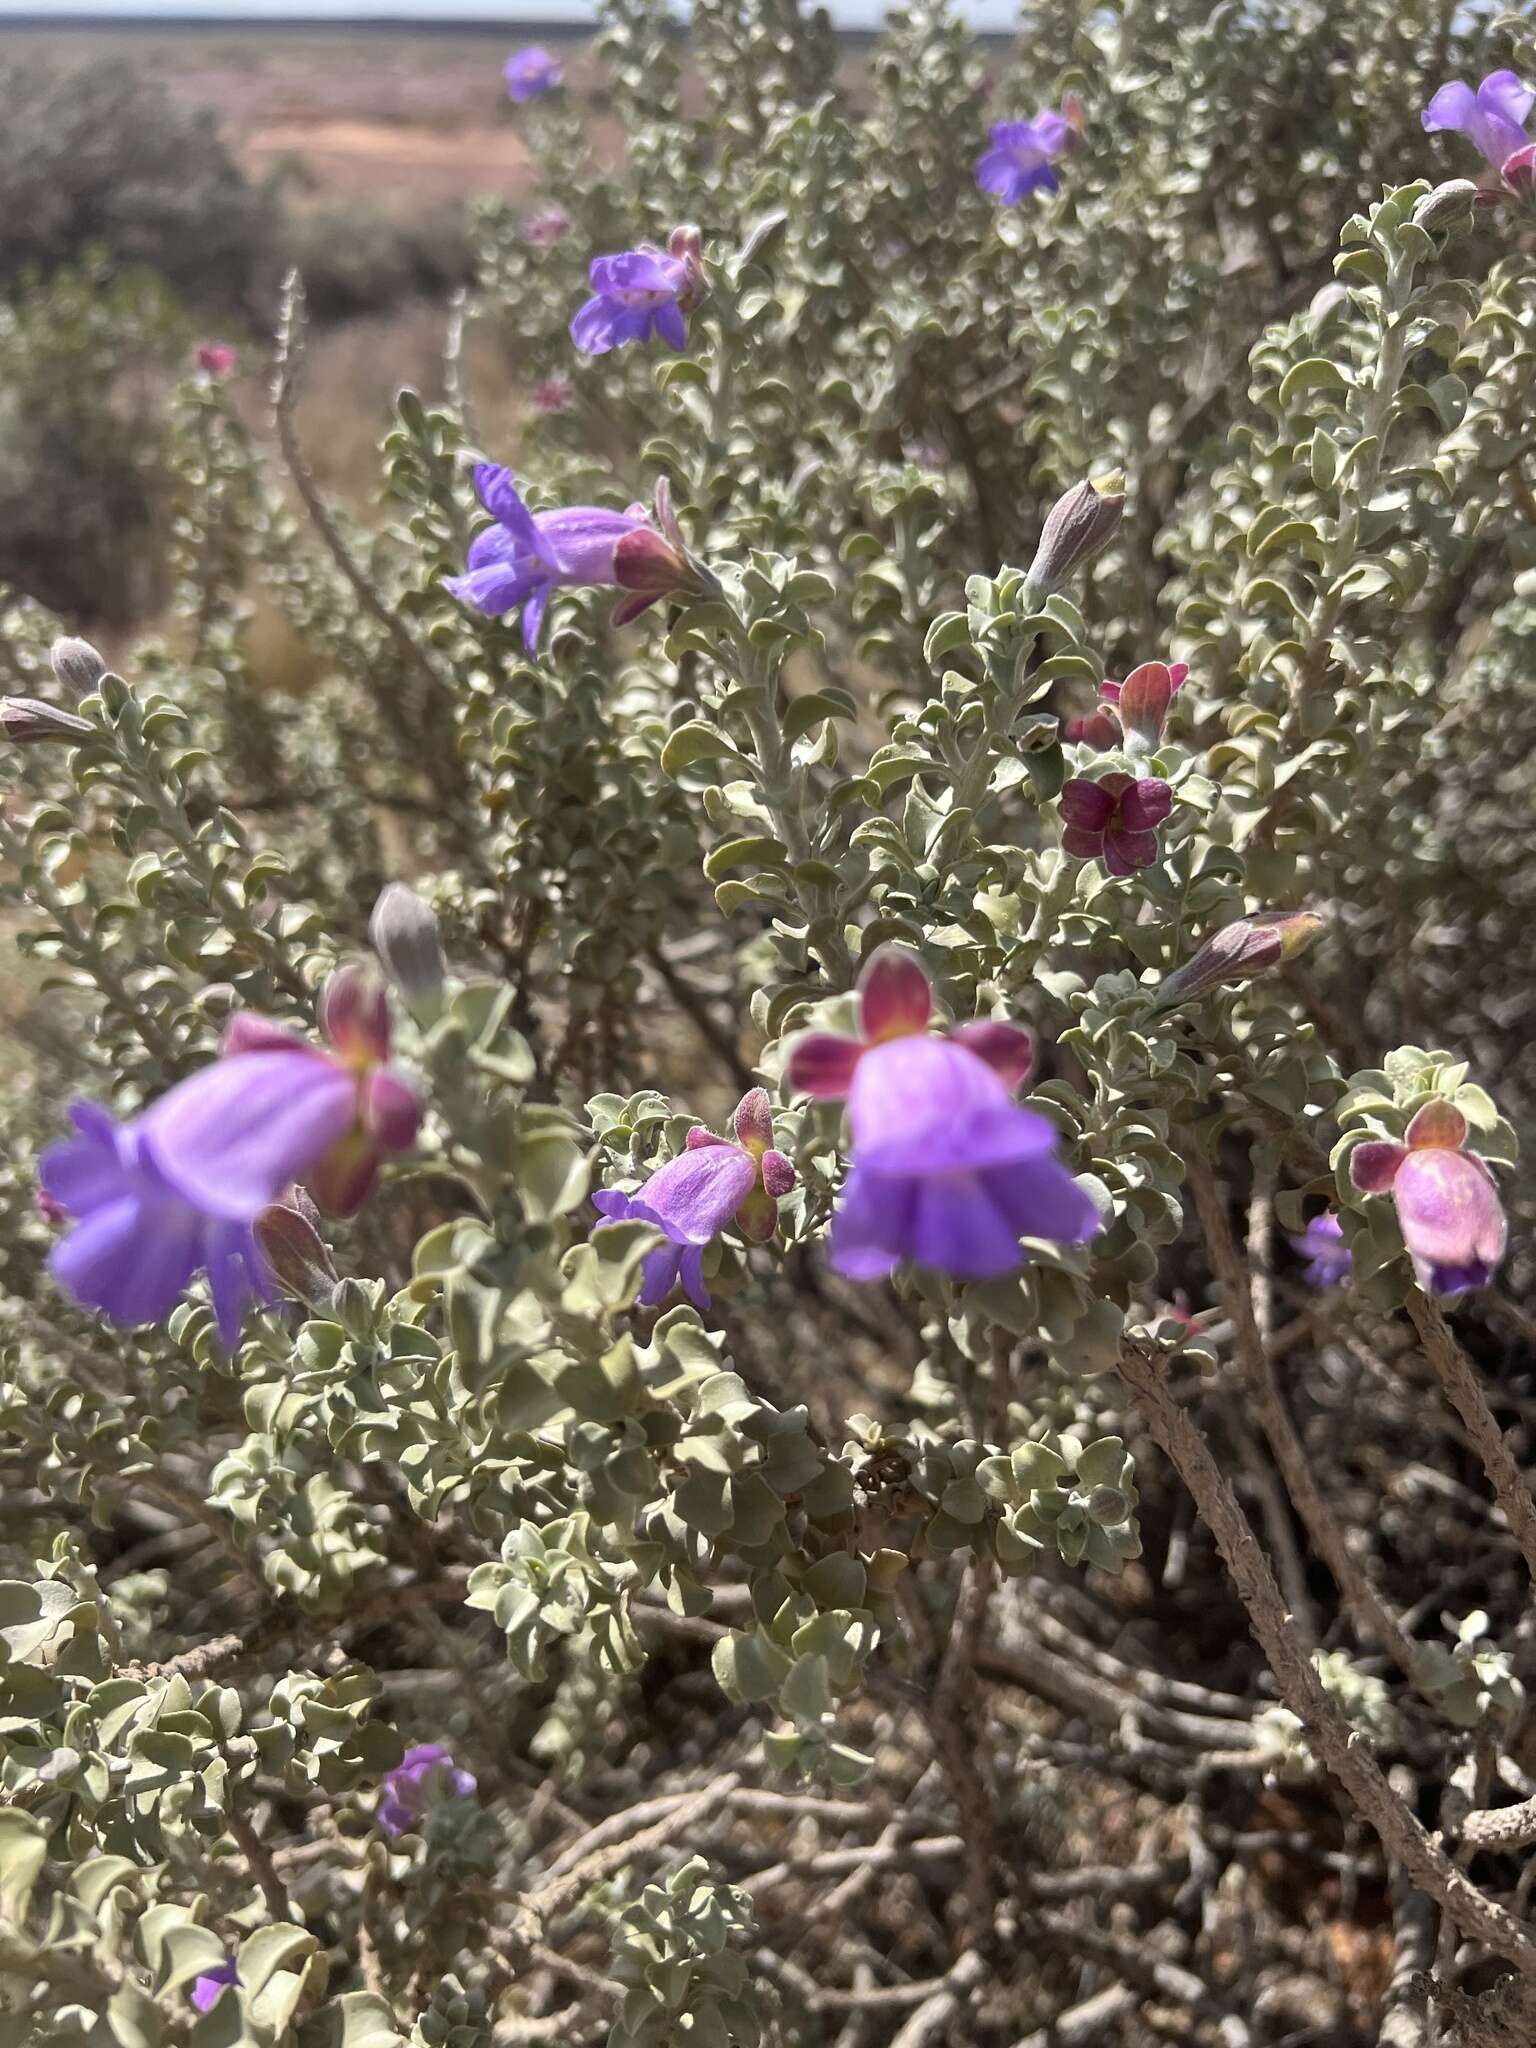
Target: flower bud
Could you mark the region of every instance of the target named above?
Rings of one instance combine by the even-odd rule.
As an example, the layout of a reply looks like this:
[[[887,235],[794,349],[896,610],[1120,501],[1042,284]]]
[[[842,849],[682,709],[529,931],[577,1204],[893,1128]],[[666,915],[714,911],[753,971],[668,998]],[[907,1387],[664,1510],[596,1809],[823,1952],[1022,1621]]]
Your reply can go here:
[[[369,937],[387,978],[418,1022],[430,1023],[440,1014],[445,987],[446,969],[436,919],[430,907],[409,886],[393,881],[381,892],[369,920]]]
[[[1323,925],[1324,919],[1314,912],[1303,910],[1290,912],[1258,912],[1244,915],[1212,936],[1196,953],[1161,983],[1153,997],[1154,1013],[1202,996],[1218,987],[1238,984],[1305,951]]]
[[[0,698],[0,731],[8,741],[23,746],[54,741],[76,743],[93,735],[94,729],[87,721],[38,699],[23,697]]]
[[[256,1241],[273,1275],[284,1291],[318,1311],[327,1308],[339,1279],[329,1249],[319,1234],[319,1213],[305,1192],[294,1187],[278,1202],[269,1205],[258,1214],[253,1227]]]
[[[1059,499],[1047,516],[1027,579],[1036,598],[1051,594],[1072,574],[1107,546],[1118,530],[1124,511],[1124,477],[1119,471],[1095,480],[1084,480]]]
[[[1471,180],[1457,179],[1441,183],[1417,202],[1411,216],[1413,223],[1426,231],[1439,231],[1470,220],[1479,189]]]
[[[95,689],[106,671],[106,663],[96,648],[82,638],[66,637],[55,641],[50,649],[49,657],[53,672],[60,685],[76,697],[84,696]]]

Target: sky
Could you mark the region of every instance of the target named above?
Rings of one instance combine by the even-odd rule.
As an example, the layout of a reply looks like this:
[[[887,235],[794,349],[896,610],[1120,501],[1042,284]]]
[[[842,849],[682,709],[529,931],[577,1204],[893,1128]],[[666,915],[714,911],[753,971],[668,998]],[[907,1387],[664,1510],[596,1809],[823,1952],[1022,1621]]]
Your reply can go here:
[[[0,0],[0,23],[12,16],[63,21],[73,18],[174,21],[179,17],[196,20],[221,18],[263,21],[375,19],[481,21],[515,33],[518,23],[529,19],[591,21],[595,11],[589,0]],[[834,21],[845,26],[865,26],[879,21],[885,10],[882,0],[828,0]],[[1014,10],[1012,0],[965,0],[962,9],[979,27],[1008,27]]]

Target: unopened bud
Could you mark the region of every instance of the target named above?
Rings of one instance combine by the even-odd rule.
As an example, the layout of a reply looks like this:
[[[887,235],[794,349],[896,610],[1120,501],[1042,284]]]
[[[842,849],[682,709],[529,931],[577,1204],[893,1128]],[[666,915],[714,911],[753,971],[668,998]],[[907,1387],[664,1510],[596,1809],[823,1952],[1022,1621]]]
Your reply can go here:
[[[409,886],[393,881],[380,893],[369,922],[369,937],[388,980],[419,1024],[427,1025],[440,1015],[445,988],[446,968],[436,919],[430,907]]]
[[[708,281],[703,259],[703,243],[701,230],[694,224],[685,224],[672,229],[668,241],[668,254],[683,263],[686,274],[686,285],[678,297],[678,305],[685,313],[694,310],[708,294]]]
[[[23,746],[49,742],[77,743],[92,736],[95,730],[87,721],[41,700],[23,697],[0,698],[0,732],[12,743]]]
[[[288,1293],[317,1311],[327,1308],[339,1279],[328,1248],[319,1233],[319,1212],[303,1190],[294,1187],[280,1202],[268,1205],[255,1219],[254,1234],[259,1248],[279,1285]]]
[[[1124,511],[1124,477],[1119,471],[1095,480],[1084,480],[1060,498],[1047,516],[1027,579],[1037,598],[1051,594],[1072,574],[1108,546],[1118,530]]]
[[[1414,224],[1427,231],[1441,231],[1470,219],[1478,194],[1478,188],[1471,180],[1455,179],[1438,185],[1415,204],[1411,217]]]
[[[1325,920],[1312,911],[1260,912],[1244,915],[1212,936],[1191,958],[1162,982],[1153,997],[1153,1011],[1164,1010],[1201,996],[1218,987],[1238,984],[1305,951],[1322,927]]]
[[[49,657],[53,672],[61,686],[78,698],[94,691],[107,670],[105,660],[93,645],[79,637],[65,637],[54,642],[50,649]]]

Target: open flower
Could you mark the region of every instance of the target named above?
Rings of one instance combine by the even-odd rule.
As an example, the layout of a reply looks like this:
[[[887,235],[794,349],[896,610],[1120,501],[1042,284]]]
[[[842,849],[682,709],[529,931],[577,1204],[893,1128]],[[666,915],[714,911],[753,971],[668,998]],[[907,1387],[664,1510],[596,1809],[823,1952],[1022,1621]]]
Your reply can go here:
[[[1465,134],[1494,170],[1501,171],[1511,157],[1529,142],[1524,125],[1536,96],[1536,91],[1523,83],[1513,71],[1503,70],[1487,75],[1475,91],[1460,80],[1442,86],[1420,117],[1426,132],[1454,131]]]
[[[1392,1193],[1402,1234],[1420,1286],[1428,1293],[1447,1297],[1488,1284],[1507,1246],[1507,1225],[1493,1176],[1483,1160],[1463,1149],[1470,1131],[1465,1116],[1448,1100],[1436,1099],[1423,1106],[1409,1123],[1404,1142],[1368,1141],[1348,1154],[1352,1184],[1365,1193]]]
[[[1051,163],[1075,140],[1073,127],[1055,110],[1043,110],[1031,121],[1013,121],[996,124],[990,128],[990,146],[976,162],[976,184],[1009,206],[1018,204],[1026,194],[1035,189],[1056,190],[1059,182]]]
[[[373,1180],[379,1152],[409,1145],[420,1118],[420,1102],[405,1083],[379,1065],[388,1052],[387,1012],[364,996],[357,970],[342,969],[321,997],[322,1020],[333,1050],[321,1051],[274,1025],[241,1015],[232,1021],[223,1056],[176,1085],[141,1114],[120,1124],[99,1104],[77,1104],[71,1113],[77,1136],[46,1148],[38,1165],[42,1189],[75,1223],[51,1255],[53,1276],[77,1301],[130,1325],[167,1315],[197,1273],[206,1270],[221,1336],[233,1346],[249,1301],[275,1299],[273,1281],[252,1230],[258,1217],[292,1182],[301,1181],[331,1210],[348,1214],[360,1204]]]
[[[660,1228],[668,1241],[645,1258],[640,1304],[659,1306],[679,1283],[701,1310],[710,1304],[702,1274],[703,1249],[732,1221],[751,1239],[764,1242],[776,1229],[778,1202],[795,1184],[793,1163],[774,1148],[770,1102],[765,1090],[755,1088],[743,1097],[732,1116],[733,1140],[698,1127],[689,1132],[684,1152],[657,1170],[633,1195],[602,1189],[592,1199],[607,1222],[640,1220]]]
[[[595,356],[631,341],[645,343],[655,336],[678,352],[687,346],[686,314],[704,297],[705,281],[698,231],[685,228],[674,231],[666,253],[652,245],[593,259],[588,273],[593,294],[571,320],[570,334],[578,349]]]
[[[1102,858],[1110,874],[1124,876],[1155,863],[1159,856],[1157,828],[1168,816],[1173,803],[1170,785],[1158,778],[1134,778],[1118,770],[1096,780],[1078,777],[1067,781],[1060,795],[1060,810],[1064,821],[1063,844],[1067,852],[1079,858]]]
[[[1021,1237],[1079,1243],[1098,1233],[1098,1212],[1057,1156],[1057,1134],[1050,1122],[1015,1103],[1014,1091],[1030,1071],[1033,1050],[1027,1031],[1001,1019],[961,1025],[940,1038],[928,1034],[933,1002],[927,975],[915,956],[895,946],[875,952],[860,978],[861,1038],[812,1031],[795,1041],[786,1070],[790,1087],[816,1097],[846,1097],[853,1142],[849,1177],[832,1225],[831,1260],[835,1269],[854,1279],[879,1279],[906,1259],[964,1279],[1009,1273],[1024,1263]]]
[[[193,1982],[190,1994],[192,2004],[200,2013],[211,2011],[226,1988],[238,1985],[240,1981],[234,1958],[229,1958],[212,1969],[199,1975]]]
[[[523,48],[507,59],[503,72],[508,97],[515,103],[522,104],[555,90],[563,83],[563,68],[559,60],[544,46],[535,45]]]
[[[393,1839],[415,1828],[429,1805],[444,1798],[466,1798],[477,1790],[477,1780],[470,1772],[454,1766],[448,1748],[436,1743],[414,1746],[406,1751],[401,1763],[384,1776],[384,1793],[376,1815],[381,1830]]]
[[[194,351],[195,367],[214,380],[227,378],[236,370],[238,358],[236,350],[230,343],[204,341],[197,345]]]
[[[495,521],[471,542],[465,576],[444,580],[447,591],[487,615],[505,614],[521,607],[524,645],[531,655],[537,648],[550,595],[558,587],[618,586],[628,593],[613,611],[613,624],[625,624],[666,594],[707,588],[708,576],[688,554],[678,530],[664,482],[657,491],[657,525],[639,504],[620,512],[590,505],[530,514],[505,467],[481,463],[475,470],[476,493]]]
[[[1352,1267],[1352,1253],[1344,1242],[1341,1222],[1335,1214],[1325,1213],[1311,1219],[1300,1234],[1291,1237],[1290,1242],[1297,1255],[1305,1261],[1304,1278],[1309,1285],[1318,1289],[1332,1288],[1348,1280]]]
[[[551,206],[529,217],[523,224],[522,238],[529,246],[543,250],[556,246],[569,232],[571,224],[569,217],[561,207]]]
[[[532,404],[538,412],[548,415],[564,412],[570,408],[574,394],[574,388],[570,378],[558,373],[538,382],[533,389]]]
[[[1109,678],[1100,684],[1098,704],[1092,712],[1066,720],[1063,735],[1069,740],[1089,744],[1104,752],[1125,742],[1135,751],[1153,751],[1161,739],[1169,706],[1189,674],[1188,664],[1152,662],[1139,665],[1122,683]]]

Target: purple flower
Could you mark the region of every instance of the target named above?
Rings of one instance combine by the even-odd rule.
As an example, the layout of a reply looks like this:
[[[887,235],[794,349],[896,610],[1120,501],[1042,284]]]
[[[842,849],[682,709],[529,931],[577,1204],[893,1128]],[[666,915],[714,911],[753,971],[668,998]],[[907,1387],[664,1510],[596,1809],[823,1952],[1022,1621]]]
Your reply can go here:
[[[75,1220],[50,1259],[55,1278],[76,1300],[129,1325],[156,1320],[168,1313],[197,1273],[206,1270],[221,1336],[233,1347],[249,1300],[274,1300],[273,1281],[252,1231],[259,1214],[293,1182],[304,1179],[327,1205],[345,1214],[360,1203],[371,1182],[379,1151],[409,1144],[421,1113],[416,1097],[396,1075],[376,1070],[377,1039],[359,1017],[354,970],[341,970],[322,996],[322,1016],[336,1053],[319,1051],[274,1026],[243,1016],[232,1021],[223,1056],[181,1082],[139,1115],[119,1125],[101,1105],[80,1103],[71,1111],[77,1136],[44,1149],[38,1166],[43,1193]]]
[[[563,375],[557,374],[538,382],[532,394],[532,401],[536,410],[548,416],[568,410],[572,401],[574,390],[571,379]]]
[[[629,593],[614,609],[613,623],[626,624],[665,594],[700,588],[700,573],[683,548],[664,485],[657,490],[657,518],[663,531],[653,525],[644,507],[635,505],[622,512],[586,505],[530,514],[505,467],[482,463],[474,470],[477,495],[496,523],[479,533],[470,546],[465,576],[444,580],[447,591],[487,615],[506,614],[521,606],[524,644],[530,654],[536,650],[549,597],[558,586],[617,586]]]
[[[197,368],[215,380],[226,378],[235,372],[238,360],[237,352],[231,344],[219,342],[204,342],[198,344],[194,352],[194,360]]]
[[[1102,858],[1110,874],[1124,876],[1155,863],[1159,855],[1157,828],[1172,810],[1172,791],[1167,783],[1157,778],[1134,778],[1118,770],[1097,779],[1070,778],[1061,792],[1060,809],[1064,822],[1063,847],[1077,858]]]
[[[702,1274],[703,1249],[732,1221],[753,1241],[766,1241],[776,1229],[778,1200],[795,1184],[793,1164],[773,1147],[771,1108],[766,1091],[756,1088],[743,1097],[733,1114],[734,1142],[700,1127],[689,1131],[684,1152],[657,1170],[633,1195],[602,1189],[592,1199],[608,1223],[639,1219],[661,1229],[668,1241],[646,1257],[639,1303],[658,1307],[679,1284],[701,1310],[710,1305]]]
[[[990,146],[976,162],[976,182],[981,189],[998,197],[1007,206],[1017,205],[1032,189],[1057,190],[1059,182],[1051,161],[1070,145],[1074,132],[1068,121],[1053,110],[1042,110],[1033,121],[1007,121],[990,127]]]
[[[563,68],[559,60],[545,47],[534,45],[515,52],[506,62],[503,73],[508,96],[514,103],[521,104],[557,89],[563,83]]]
[[[585,354],[598,355],[630,341],[645,343],[655,335],[675,351],[687,347],[686,314],[703,299],[705,286],[701,239],[696,229],[684,227],[674,230],[666,253],[650,244],[591,261],[589,277],[594,296],[581,306],[569,326],[573,341]]]
[[[1304,1276],[1309,1285],[1318,1289],[1333,1288],[1348,1279],[1352,1266],[1352,1253],[1344,1242],[1341,1222],[1335,1214],[1326,1213],[1310,1219],[1301,1234],[1291,1237],[1290,1242],[1297,1255],[1306,1262]]]
[[[569,216],[559,206],[552,206],[525,220],[522,231],[523,240],[532,247],[543,249],[552,248],[565,238],[571,227]]]
[[[853,1142],[849,1178],[833,1222],[831,1262],[840,1273],[861,1280],[883,1277],[905,1258],[963,1279],[1010,1273],[1024,1263],[1021,1237],[1081,1243],[1100,1229],[1097,1211],[1057,1156],[1057,1133],[1045,1119],[1015,1103],[1013,1093],[1033,1063],[1029,1034],[1004,1020],[983,1020],[956,1028],[941,1038],[927,1035],[932,993],[921,963],[897,947],[875,952],[860,979],[862,1038],[812,1032],[795,1042],[786,1071],[791,1087],[821,1098],[846,1095]]]
[[[400,1764],[384,1776],[384,1793],[376,1814],[381,1830],[394,1839],[416,1827],[428,1805],[442,1798],[467,1798],[477,1790],[477,1780],[472,1774],[453,1765],[449,1750],[442,1744],[417,1745],[407,1750]]]
[[[1376,1140],[1358,1146],[1348,1155],[1352,1185],[1366,1193],[1391,1192],[1419,1286],[1432,1295],[1449,1296],[1487,1285],[1504,1253],[1508,1229],[1492,1174],[1482,1159],[1463,1150],[1470,1130],[1462,1113],[1451,1102],[1436,1098],[1420,1109],[1408,1125],[1404,1144]]]
[[[1512,71],[1502,70],[1486,76],[1476,90],[1458,80],[1439,89],[1421,117],[1424,130],[1431,132],[1451,130],[1465,134],[1494,170],[1501,170],[1509,158],[1529,143],[1524,124],[1536,99],[1536,91],[1524,84]]]
[[[190,1995],[192,2004],[200,2012],[206,2013],[211,2010],[227,1987],[237,1986],[240,1982],[234,1958],[230,1958],[194,1979]]]

